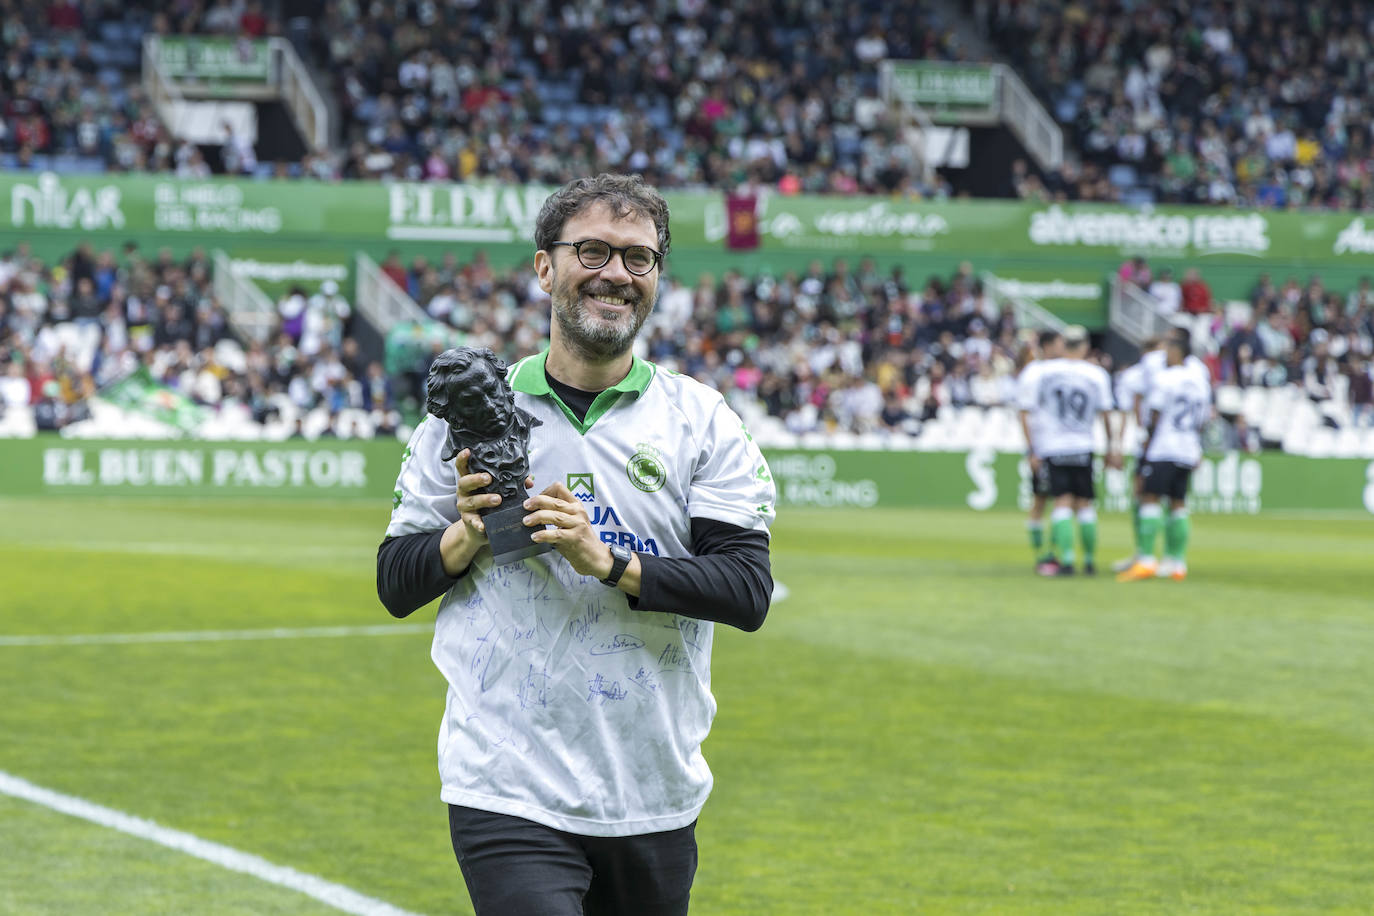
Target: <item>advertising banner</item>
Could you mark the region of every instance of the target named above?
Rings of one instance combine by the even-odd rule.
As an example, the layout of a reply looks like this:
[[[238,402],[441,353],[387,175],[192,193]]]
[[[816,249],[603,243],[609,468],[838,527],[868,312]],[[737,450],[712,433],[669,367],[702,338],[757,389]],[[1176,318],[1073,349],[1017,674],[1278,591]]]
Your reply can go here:
[[[930,274],[947,274],[965,261],[1015,283],[1019,293],[1070,319],[1101,327],[1105,322],[1106,280],[1127,257],[1145,256],[1156,269],[1199,267],[1217,299],[1246,299],[1261,272],[1283,279],[1319,273],[1330,289],[1353,288],[1359,277],[1374,272],[1374,219],[1349,213],[1254,211],[1199,207],[1134,208],[1099,204],[1051,205],[1006,201],[911,201],[882,197],[761,194],[750,220],[716,192],[668,192],[674,244],[666,270],[694,279],[701,271],[799,270],[812,260],[874,258],[883,270],[899,264],[917,286]],[[345,273],[355,251],[436,257],[453,250],[462,259],[481,247],[499,267],[531,258],[534,222],[550,187],[491,184],[264,181],[221,178],[189,181],[153,176],[60,176],[53,173],[0,173],[0,245],[29,241],[39,254],[63,256],[81,240],[112,249],[130,238],[149,249],[224,248],[247,275],[281,285]],[[742,228],[759,244],[750,251],[728,251],[729,241],[740,242]]]
[[[270,75],[270,59],[267,40],[241,38],[202,36],[163,36],[158,40],[159,60],[164,76],[174,81],[201,80],[214,83],[236,81],[267,82]]]
[[[970,452],[826,451],[766,451],[777,488],[780,511],[788,506],[846,507],[967,507],[975,511],[1027,508],[1031,500],[1031,478],[1027,461],[1018,454],[976,450]],[[1255,455],[1229,454],[1204,457],[1191,480],[1190,507],[1199,514],[1257,514],[1264,511],[1374,511],[1374,462],[1357,459],[1316,459],[1278,453]],[[1099,459],[1095,471],[1100,507],[1107,512],[1128,511],[1130,498],[1130,473],[1104,468]]]
[[[46,435],[28,439],[0,439],[0,495],[75,494],[300,498],[391,500],[404,445],[395,439],[250,442],[76,440]],[[1025,509],[1031,500],[1030,475],[1024,457],[1013,453],[814,450],[764,450],[778,489],[778,507],[873,508],[965,507],[972,511]],[[1193,477],[1189,504],[1195,513],[1254,514],[1270,511],[1325,511],[1374,513],[1374,462],[1357,459],[1317,459],[1285,454],[1245,455],[1230,453],[1205,457]],[[1101,468],[1096,468],[1100,507],[1110,513],[1129,509],[1128,473]]]
[[[1175,257],[1206,263],[1245,263],[1258,270],[1274,259],[1374,268],[1374,221],[1355,214],[1253,211],[1198,207],[1142,209],[1099,204],[1051,205],[995,201],[907,201],[878,197],[761,195],[757,209],[761,245],[861,253],[936,252],[967,257],[990,255],[1071,260],[1090,257],[1113,265],[1126,256]],[[85,235],[210,232],[254,238],[300,237],[408,241],[527,243],[549,187],[484,184],[351,182],[336,184],[225,179],[186,181],[150,176],[59,176],[54,173],[0,173],[0,197],[7,205],[0,229],[15,231],[61,230]],[[675,249],[706,246],[721,252],[732,227],[724,197],[714,192],[668,192]]]
[[[0,439],[0,495],[71,494],[173,497],[243,497],[389,500],[405,444],[394,440],[247,442],[80,440],[44,435],[29,439]]]
[[[989,114],[995,110],[998,83],[990,64],[953,64],[941,61],[890,61],[885,64],[886,98],[894,98],[929,109],[934,109],[937,114],[946,109],[959,109]]]

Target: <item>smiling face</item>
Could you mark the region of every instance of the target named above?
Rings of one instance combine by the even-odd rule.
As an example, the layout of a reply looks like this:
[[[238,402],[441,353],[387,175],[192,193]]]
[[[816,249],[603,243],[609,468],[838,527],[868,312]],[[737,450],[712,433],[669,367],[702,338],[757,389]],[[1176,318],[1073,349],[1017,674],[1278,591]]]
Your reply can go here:
[[[633,340],[656,303],[660,268],[656,267],[644,276],[637,276],[626,270],[620,253],[614,253],[604,266],[592,271],[582,266],[574,249],[560,246],[550,251],[537,251],[535,264],[541,288],[551,296],[554,321],[551,331],[551,346],[564,348],[584,363],[609,363],[627,355]],[[598,238],[615,247],[642,245],[657,248],[659,241],[653,221],[647,216],[616,219],[608,207],[598,202],[565,221],[559,240],[573,242]]]

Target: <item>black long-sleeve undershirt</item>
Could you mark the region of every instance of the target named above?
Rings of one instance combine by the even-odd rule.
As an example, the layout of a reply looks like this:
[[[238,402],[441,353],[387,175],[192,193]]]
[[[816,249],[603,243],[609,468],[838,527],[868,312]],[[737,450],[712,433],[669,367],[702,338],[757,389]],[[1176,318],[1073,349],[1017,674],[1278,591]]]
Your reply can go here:
[[[748,631],[758,630],[767,615],[773,587],[767,534],[716,520],[695,517],[691,521],[693,557],[669,558],[639,553],[642,573],[640,595],[628,599],[634,610],[665,612],[727,624]],[[388,538],[378,547],[377,587],[380,600],[394,617],[404,617],[446,592],[460,577],[451,577],[444,571],[439,547],[442,530]]]

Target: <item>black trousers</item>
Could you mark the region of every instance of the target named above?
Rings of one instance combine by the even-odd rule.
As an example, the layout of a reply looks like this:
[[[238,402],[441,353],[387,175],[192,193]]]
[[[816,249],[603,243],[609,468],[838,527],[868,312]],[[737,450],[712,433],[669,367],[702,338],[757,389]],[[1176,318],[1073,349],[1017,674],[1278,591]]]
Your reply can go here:
[[[685,916],[697,864],[695,823],[674,831],[622,837],[590,837],[564,832],[517,817],[452,805],[448,806],[452,844],[477,916]]]

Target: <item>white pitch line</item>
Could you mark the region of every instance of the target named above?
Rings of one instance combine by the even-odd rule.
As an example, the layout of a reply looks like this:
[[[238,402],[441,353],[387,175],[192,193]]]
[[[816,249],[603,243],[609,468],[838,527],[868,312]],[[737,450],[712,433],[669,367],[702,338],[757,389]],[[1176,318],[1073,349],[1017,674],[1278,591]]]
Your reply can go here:
[[[78,798],[46,789],[4,772],[0,770],[0,792],[50,809],[165,846],[212,863],[306,895],[338,910],[358,916],[419,916],[324,879],[273,863],[248,853]]]
[[[303,628],[281,628],[246,630],[164,631],[160,632],[77,634],[0,635],[0,647],[37,646],[202,642],[246,640],[295,639],[402,635],[433,632],[434,624],[388,624],[361,626],[338,626]]]

